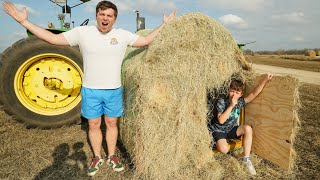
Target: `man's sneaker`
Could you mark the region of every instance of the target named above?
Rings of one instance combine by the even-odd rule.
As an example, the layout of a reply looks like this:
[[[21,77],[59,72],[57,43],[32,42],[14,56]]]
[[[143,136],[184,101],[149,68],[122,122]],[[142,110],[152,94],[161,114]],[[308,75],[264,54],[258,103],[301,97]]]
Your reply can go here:
[[[256,175],[256,171],[250,159],[247,159],[245,162],[243,159],[242,163],[244,164],[251,175]]]
[[[124,168],[122,164],[120,162],[116,155],[113,155],[107,158],[107,160],[108,165],[114,170],[114,171],[119,172],[123,170],[124,170]]]
[[[95,156],[92,160],[92,161],[88,169],[87,175],[89,176],[93,176],[97,174],[99,170],[99,167],[103,164],[104,160],[103,159],[98,157],[99,156]]]

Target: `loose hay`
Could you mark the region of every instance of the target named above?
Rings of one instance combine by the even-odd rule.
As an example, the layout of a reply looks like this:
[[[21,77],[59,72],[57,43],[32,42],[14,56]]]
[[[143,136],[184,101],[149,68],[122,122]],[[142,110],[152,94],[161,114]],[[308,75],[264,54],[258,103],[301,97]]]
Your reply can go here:
[[[120,122],[121,138],[135,164],[136,172],[135,177],[145,179],[220,179],[223,173],[223,169],[218,161],[213,158],[210,153],[211,136],[207,128],[207,93],[221,90],[225,92],[229,85],[231,77],[235,75],[247,81],[252,79],[253,74],[249,71],[250,67],[244,59],[242,53],[228,31],[220,24],[210,17],[197,13],[192,13],[180,17],[165,27],[148,48],[142,49],[130,49],[123,65],[123,78],[125,105],[125,114]],[[210,93],[212,97],[217,93]]]

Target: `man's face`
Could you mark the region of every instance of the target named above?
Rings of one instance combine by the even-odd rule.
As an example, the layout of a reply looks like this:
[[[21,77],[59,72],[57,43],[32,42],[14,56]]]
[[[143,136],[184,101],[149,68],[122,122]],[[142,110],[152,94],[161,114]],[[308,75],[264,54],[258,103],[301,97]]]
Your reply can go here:
[[[230,89],[228,93],[229,100],[232,100],[234,98],[238,100],[243,94],[242,95],[242,91],[238,91],[233,89]]]
[[[102,10],[100,8],[96,16],[97,23],[99,31],[106,33],[110,31],[111,30],[114,23],[116,19],[116,18],[114,14],[115,13],[113,9],[109,8],[105,10]]]

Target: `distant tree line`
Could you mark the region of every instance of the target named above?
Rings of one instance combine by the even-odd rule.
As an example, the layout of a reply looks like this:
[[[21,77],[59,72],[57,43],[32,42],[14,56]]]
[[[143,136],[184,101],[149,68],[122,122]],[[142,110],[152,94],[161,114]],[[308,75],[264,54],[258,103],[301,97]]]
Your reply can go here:
[[[320,50],[320,48],[310,49],[304,48],[306,49],[289,49],[291,50],[280,49],[273,51],[253,51],[249,49],[245,49],[243,52],[246,54],[250,55],[259,54],[272,55],[270,54],[285,55],[303,55],[309,50],[313,50],[317,51]]]

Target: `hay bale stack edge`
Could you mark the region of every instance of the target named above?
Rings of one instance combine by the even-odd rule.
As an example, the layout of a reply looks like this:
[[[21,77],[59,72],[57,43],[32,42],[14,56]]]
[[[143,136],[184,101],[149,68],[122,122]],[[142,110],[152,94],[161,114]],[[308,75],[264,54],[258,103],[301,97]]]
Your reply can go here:
[[[179,17],[165,27],[148,48],[136,49],[130,49],[123,65],[123,78],[125,113],[120,122],[120,136],[135,165],[137,178],[156,179],[220,179],[223,172],[222,166],[212,158],[210,151],[211,136],[207,128],[207,93],[228,88],[231,78],[235,73],[243,79],[251,79],[252,73],[240,50],[229,32],[219,23],[210,17],[199,13],[191,13]]]

